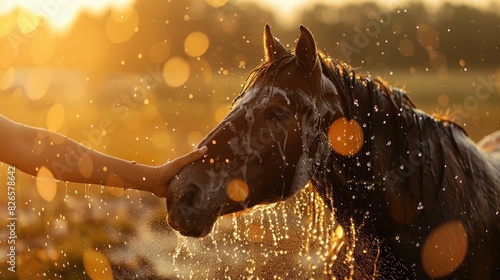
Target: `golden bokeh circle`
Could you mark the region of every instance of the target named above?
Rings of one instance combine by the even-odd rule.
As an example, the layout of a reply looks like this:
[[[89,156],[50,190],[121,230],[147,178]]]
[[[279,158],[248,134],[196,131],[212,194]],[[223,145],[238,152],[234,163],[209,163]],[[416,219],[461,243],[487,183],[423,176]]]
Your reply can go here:
[[[139,16],[136,10],[132,8],[117,10],[113,10],[111,14],[108,18],[106,22],[106,33],[109,40],[114,43],[121,43],[125,42],[131,38],[136,32],[137,28],[139,24]]]
[[[434,50],[438,49],[440,44],[439,35],[435,28],[427,24],[419,24],[417,27],[416,34],[418,41],[421,46],[427,50]]]
[[[245,200],[248,197],[249,193],[249,189],[247,183],[240,179],[231,179],[226,188],[226,192],[229,198],[234,201],[237,202],[241,202]]]
[[[467,253],[468,245],[467,233],[461,222],[457,221],[451,221],[441,225],[430,233],[425,242],[421,254],[423,267],[430,278],[440,278],[448,275],[457,269],[462,263]]]
[[[48,110],[47,115],[46,121],[47,129],[51,131],[59,131],[63,125],[65,120],[65,110],[62,104],[60,103],[56,103]]]
[[[398,48],[398,49],[402,55],[406,57],[410,57],[414,55],[415,53],[415,49],[414,45],[412,41],[406,38],[403,38],[400,42]]]
[[[196,31],[189,34],[186,38],[184,44],[184,49],[186,53],[187,54],[192,57],[199,57],[203,55],[207,50],[209,45],[209,39],[204,33]]]
[[[229,0],[206,0],[207,3],[211,6],[217,8],[224,6],[228,1]]]
[[[50,87],[52,79],[52,70],[44,67],[34,68],[29,72],[26,82],[26,92],[29,99],[33,100],[37,100],[42,98],[48,91]]]
[[[179,87],[183,85],[188,79],[190,74],[190,66],[188,62],[184,59],[180,57],[176,56],[171,58],[164,64],[163,71],[163,76],[165,83],[171,87]]]
[[[104,280],[108,279],[113,280],[113,271],[109,261],[104,254],[92,249],[86,249],[83,254],[83,264],[86,272],[91,279],[100,279]]]
[[[37,173],[36,180],[35,185],[36,183],[36,188],[39,194],[42,198],[48,202],[51,202],[54,198],[57,192],[57,184],[55,180],[54,181],[54,176],[50,170],[44,166],[43,166],[41,167],[40,167]]]
[[[333,150],[338,154],[344,156],[352,156],[359,152],[362,147],[364,140],[363,131],[361,127],[355,119],[347,120],[344,116],[335,120],[331,125],[329,129],[328,136],[330,144]]]

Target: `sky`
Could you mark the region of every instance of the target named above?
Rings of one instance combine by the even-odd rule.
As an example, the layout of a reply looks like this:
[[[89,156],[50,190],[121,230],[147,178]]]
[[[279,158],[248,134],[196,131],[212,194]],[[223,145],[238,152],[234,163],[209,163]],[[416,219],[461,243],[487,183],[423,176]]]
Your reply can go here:
[[[98,1],[78,0],[48,0],[44,1],[36,0],[1,0],[0,10],[0,14],[6,13],[14,8],[21,7],[49,19],[49,21],[56,29],[63,30],[70,26],[80,12],[85,11],[97,14],[101,13],[111,8],[118,9],[128,6],[139,0],[102,0]],[[216,6],[222,6],[228,2],[238,3],[253,2],[272,11],[280,21],[285,24],[297,24],[294,20],[296,12],[319,3],[323,3],[331,5],[342,5],[347,1],[331,0],[275,0],[271,1],[267,0],[205,0],[209,5]],[[465,4],[485,8],[491,7],[493,3],[499,6],[500,0],[419,0],[431,5],[438,6],[447,2],[458,4]],[[377,0],[370,0],[386,6],[389,8],[398,4],[410,1],[411,0],[391,0],[387,1]],[[366,2],[358,0],[352,0],[347,3]]]

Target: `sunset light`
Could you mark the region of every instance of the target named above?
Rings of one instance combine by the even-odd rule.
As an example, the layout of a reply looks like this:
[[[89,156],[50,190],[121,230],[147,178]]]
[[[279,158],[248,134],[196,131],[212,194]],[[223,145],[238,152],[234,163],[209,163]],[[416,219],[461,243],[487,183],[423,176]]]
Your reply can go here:
[[[17,18],[17,22],[20,28],[28,33],[39,24],[41,20],[47,21],[50,26],[59,31],[66,31],[70,26],[82,12],[86,12],[95,15],[103,12],[110,8],[119,9],[126,7],[132,4],[135,0],[109,0],[105,1],[65,0],[35,1],[31,0],[7,0],[2,2],[0,9],[0,18],[4,14],[18,9],[19,11]],[[0,26],[0,33],[5,26],[10,25],[3,22],[4,26]]]

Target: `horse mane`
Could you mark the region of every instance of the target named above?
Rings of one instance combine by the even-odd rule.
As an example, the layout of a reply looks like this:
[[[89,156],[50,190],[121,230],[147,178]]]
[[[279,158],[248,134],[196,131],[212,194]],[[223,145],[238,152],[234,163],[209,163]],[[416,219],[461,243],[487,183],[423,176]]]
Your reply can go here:
[[[321,51],[318,51],[318,55],[321,65],[323,73],[329,80],[333,82],[341,98],[343,108],[351,108],[353,105],[354,93],[359,84],[365,87],[370,87],[379,91],[384,95],[400,95],[402,98],[402,103],[412,108],[417,108],[406,94],[404,90],[392,87],[384,80],[379,77],[373,79],[369,76],[365,76],[356,74],[356,69],[351,66],[336,59],[331,58]],[[241,98],[248,89],[257,84],[263,83],[269,79],[274,80],[279,70],[293,63],[297,63],[299,59],[290,51],[272,60],[263,62],[250,72],[239,94],[233,101],[233,105]],[[301,67],[303,65],[297,64]],[[350,112],[353,110],[346,110]],[[349,118],[353,116],[346,116]]]
[[[389,83],[380,77],[373,78],[369,75],[361,75],[356,73],[356,68],[339,60],[332,58],[319,49],[318,56],[322,69],[322,73],[333,83],[339,95],[342,108],[344,109],[345,117],[348,119],[356,118],[354,105],[355,101],[355,94],[361,86],[369,92],[371,101],[378,94],[389,98],[396,109],[406,108],[413,110],[418,107],[413,103],[405,90],[403,89],[390,86]],[[289,51],[271,60],[263,62],[251,71],[244,84],[239,94],[233,101],[232,105],[233,107],[248,89],[257,84],[264,84],[270,80],[272,85],[279,71],[285,67],[294,64],[300,68],[305,72],[304,66],[300,63],[295,55],[292,51]],[[448,125],[452,124],[463,131],[467,135],[463,127],[447,117],[447,115],[434,114],[429,116]],[[376,105],[372,102],[371,106]]]

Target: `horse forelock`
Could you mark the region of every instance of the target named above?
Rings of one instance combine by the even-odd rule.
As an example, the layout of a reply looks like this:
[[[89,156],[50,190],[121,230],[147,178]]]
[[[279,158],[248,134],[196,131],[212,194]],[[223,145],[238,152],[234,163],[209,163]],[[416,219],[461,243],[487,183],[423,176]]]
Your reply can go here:
[[[286,53],[272,60],[263,62],[253,70],[251,72],[247,78],[239,94],[233,101],[232,106],[234,106],[245,94],[249,89],[255,86],[261,86],[265,85],[274,86],[276,79],[276,77],[280,69],[290,64],[295,56],[291,53]]]

